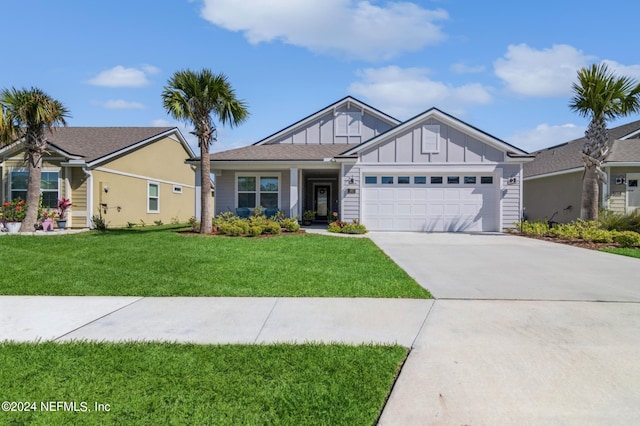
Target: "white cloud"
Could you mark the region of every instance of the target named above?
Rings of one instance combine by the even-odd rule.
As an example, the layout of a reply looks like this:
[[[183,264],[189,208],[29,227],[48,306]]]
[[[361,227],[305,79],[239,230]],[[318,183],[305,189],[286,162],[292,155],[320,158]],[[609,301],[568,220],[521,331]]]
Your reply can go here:
[[[99,86],[112,87],[142,87],[149,84],[148,75],[155,74],[159,72],[158,68],[149,65],[145,65],[140,68],[127,68],[119,65],[101,72],[95,77],[87,81],[91,84]]]
[[[130,101],[127,101],[120,99],[116,100],[109,100],[104,103],[103,106],[108,109],[143,109],[146,107],[142,103]]]
[[[379,68],[371,68],[359,71],[360,81],[352,83],[348,93],[365,98],[378,108],[400,119],[406,119],[427,109],[434,106],[453,115],[462,115],[467,107],[491,103],[492,98],[489,88],[476,83],[468,84],[456,87],[442,82],[432,80],[428,75],[428,70],[424,68],[402,68],[395,66]]]
[[[388,59],[402,52],[416,51],[427,45],[438,43],[445,38],[437,22],[448,19],[448,13],[442,9],[432,10],[425,9],[414,3],[401,1],[388,2],[383,5],[374,4],[378,1],[334,0],[313,1],[303,0],[273,0],[266,2],[262,0],[204,0],[204,6],[201,12],[203,18],[227,30],[243,32],[248,41],[253,44],[264,42],[279,41],[318,52],[369,60]]]
[[[451,71],[452,71],[458,74],[468,74],[479,73],[485,70],[485,68],[483,65],[475,66],[470,66],[466,64],[462,63],[455,63],[450,66]]]
[[[624,76],[632,78],[640,81],[640,65],[631,65],[627,66],[623,65],[611,60],[603,60],[602,62],[608,66],[609,70],[615,72],[615,74],[621,77]]]
[[[540,124],[536,128],[518,132],[506,140],[510,143],[526,151],[531,152],[553,146],[579,138],[584,136],[584,128],[569,124],[558,125]]]
[[[568,45],[554,45],[550,48],[539,50],[532,48],[525,44],[509,46],[503,58],[497,59],[494,63],[495,74],[503,80],[509,90],[520,95],[539,97],[565,96],[571,93],[572,83],[576,80],[577,70],[586,65],[593,58]]]

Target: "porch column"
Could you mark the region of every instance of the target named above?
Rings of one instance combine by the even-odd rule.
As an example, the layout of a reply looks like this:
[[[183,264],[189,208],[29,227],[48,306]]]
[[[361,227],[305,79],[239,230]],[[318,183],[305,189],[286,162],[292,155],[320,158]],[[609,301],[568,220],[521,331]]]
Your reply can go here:
[[[289,217],[293,217],[298,214],[299,206],[298,207],[299,199],[299,189],[298,168],[290,168],[290,199],[289,206],[290,208]]]
[[[195,198],[194,202],[195,206],[195,216],[197,221],[201,220],[200,216],[201,214],[201,188],[202,190],[201,183],[201,169],[198,164],[195,169]]]

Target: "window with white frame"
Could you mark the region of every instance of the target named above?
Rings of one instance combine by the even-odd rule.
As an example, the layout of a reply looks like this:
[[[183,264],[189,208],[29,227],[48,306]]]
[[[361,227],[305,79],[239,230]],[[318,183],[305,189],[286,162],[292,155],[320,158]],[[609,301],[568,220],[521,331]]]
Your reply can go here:
[[[55,208],[60,197],[59,190],[59,171],[41,171],[41,182],[42,206],[46,208]],[[26,200],[27,194],[28,178],[29,174],[27,170],[13,170],[10,174],[10,191],[9,198],[12,200],[18,198]]]
[[[159,213],[160,209],[159,200],[159,184],[154,182],[148,182],[148,213]]]
[[[237,208],[256,208],[258,205],[264,208],[279,208],[279,193],[280,187],[279,183],[280,179],[278,175],[267,175],[237,176]]]
[[[362,112],[350,112],[342,111],[340,112],[336,112],[334,119],[335,125],[335,136],[361,136],[361,130]]]
[[[422,139],[421,150],[423,154],[430,153],[438,153],[440,150],[440,125],[422,125]]]

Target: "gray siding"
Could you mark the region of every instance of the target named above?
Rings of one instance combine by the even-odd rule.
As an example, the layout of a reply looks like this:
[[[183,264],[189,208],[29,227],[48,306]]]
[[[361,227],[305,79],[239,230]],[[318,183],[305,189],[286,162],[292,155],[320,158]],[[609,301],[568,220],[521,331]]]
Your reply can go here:
[[[354,182],[353,187],[360,187],[354,194],[349,194],[347,188],[342,187],[341,199],[342,209],[341,216],[343,221],[350,222],[354,220],[360,220],[359,214],[360,210],[360,198],[362,189],[360,183],[360,167],[353,165],[344,165],[343,168],[344,172],[343,181],[347,181],[347,179],[353,178]]]
[[[390,129],[391,125],[372,114],[366,111],[362,117],[361,136],[355,137],[339,136],[335,136],[334,113],[331,111],[312,121],[303,125],[294,126],[285,134],[270,143],[277,144],[358,144]],[[345,105],[336,110],[340,112],[346,111],[359,112],[361,110],[352,106],[348,111]]]
[[[491,163],[496,163],[504,161],[504,156],[503,152],[432,118],[430,118],[417,124],[412,128],[390,139],[362,152],[360,160],[364,163]],[[440,145],[438,153],[422,153],[422,126],[426,125],[440,125]]]
[[[502,175],[500,191],[500,199],[502,215],[502,220],[501,229],[507,229],[514,228],[516,223],[520,220],[521,214],[520,193],[522,186],[522,176],[519,163],[514,165],[503,165],[498,167]],[[515,178],[515,182],[510,185],[509,178]]]
[[[223,170],[221,175],[215,175],[215,215],[225,212],[230,211],[235,213],[236,204],[235,203],[235,184],[236,170]],[[242,171],[249,174],[273,175],[275,173],[280,173],[280,204],[279,209],[288,213],[290,209],[290,169],[284,169],[282,170],[275,170],[263,171],[259,170],[251,171]]]
[[[537,220],[549,220],[557,210],[557,213],[552,220],[562,223],[568,223],[578,218],[580,214],[581,195],[582,185],[582,171],[543,178],[526,180],[524,183],[524,213],[528,220],[532,221]]]

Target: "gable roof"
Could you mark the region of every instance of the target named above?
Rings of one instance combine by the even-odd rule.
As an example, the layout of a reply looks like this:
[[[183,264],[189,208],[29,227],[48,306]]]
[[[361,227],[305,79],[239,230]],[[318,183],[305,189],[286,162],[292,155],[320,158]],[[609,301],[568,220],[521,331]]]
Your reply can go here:
[[[369,112],[392,125],[396,125],[400,123],[400,121],[393,117],[357,99],[351,96],[347,96],[318,111],[292,124],[253,144],[254,145],[265,145],[276,140],[280,137],[291,131],[297,127],[300,127],[319,118],[327,113],[344,105],[353,105],[364,110],[368,110]]]
[[[535,156],[534,160],[524,165],[524,178],[539,176],[582,168],[584,165],[581,154],[586,138],[582,137],[565,143],[534,152]],[[610,153],[605,162],[640,162],[640,138],[640,119],[614,128],[608,129],[610,140],[612,140]]]
[[[434,118],[444,123],[476,138],[481,141],[493,146],[514,156],[528,158],[528,153],[461,120],[434,107],[433,107],[408,120],[370,139],[343,152],[343,155],[350,155],[355,154],[364,149],[375,145],[414,126],[419,122],[428,118]]]
[[[253,145],[221,152],[210,154],[210,160],[215,161],[322,161],[327,158],[332,158],[345,151],[347,145],[343,144],[269,144],[265,145]]]
[[[114,155],[121,154],[160,137],[176,132],[183,143],[184,140],[177,129],[173,127],[61,127],[46,135],[50,145],[74,156],[80,157],[88,163],[103,160]],[[187,151],[191,157],[192,153],[189,148]]]

